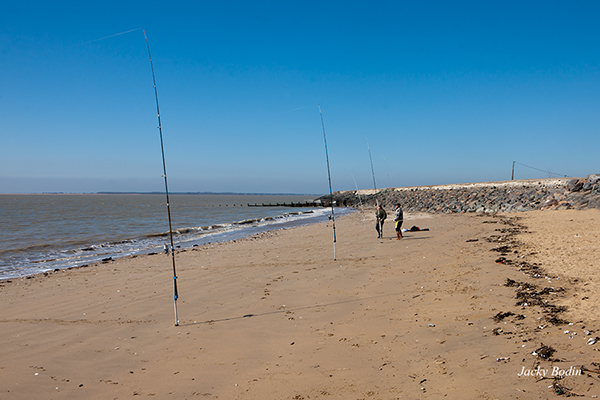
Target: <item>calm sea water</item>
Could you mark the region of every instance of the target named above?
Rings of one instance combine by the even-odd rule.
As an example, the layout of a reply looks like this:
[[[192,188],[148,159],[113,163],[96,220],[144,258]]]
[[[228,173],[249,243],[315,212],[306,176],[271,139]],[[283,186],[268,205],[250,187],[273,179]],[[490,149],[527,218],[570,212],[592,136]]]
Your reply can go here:
[[[168,221],[164,194],[91,194],[79,195],[59,194],[37,195],[16,195],[0,194],[0,279],[29,275],[55,269],[86,265],[106,258],[162,251],[163,246],[168,242]],[[170,196],[171,214],[176,246],[189,247],[210,242],[230,240],[269,230],[284,228],[326,220],[332,211],[328,208],[250,207],[247,204],[304,202],[313,200],[315,196],[287,195],[193,195],[175,194]],[[336,215],[350,212],[349,208],[336,210]]]

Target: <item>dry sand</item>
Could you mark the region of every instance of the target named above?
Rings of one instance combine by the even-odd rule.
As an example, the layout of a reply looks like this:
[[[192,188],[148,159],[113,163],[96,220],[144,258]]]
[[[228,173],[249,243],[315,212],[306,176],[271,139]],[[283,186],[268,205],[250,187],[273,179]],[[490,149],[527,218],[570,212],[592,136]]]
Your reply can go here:
[[[416,225],[429,231],[406,233],[404,240],[396,241],[389,221],[382,244],[375,235],[373,211],[368,211],[366,224],[360,212],[337,220],[337,258],[334,262],[330,222],[266,234],[234,242],[209,245],[177,254],[180,326],[174,327],[170,258],[163,254],[133,258],[0,283],[0,399],[127,399],[131,398],[184,399],[443,399],[546,399],[567,392],[592,397],[600,395],[598,344],[585,344],[600,333],[597,315],[599,266],[600,210],[535,212],[505,215],[406,215],[405,227]],[[574,374],[559,380],[552,376],[553,368]],[[532,369],[547,376],[518,376]]]

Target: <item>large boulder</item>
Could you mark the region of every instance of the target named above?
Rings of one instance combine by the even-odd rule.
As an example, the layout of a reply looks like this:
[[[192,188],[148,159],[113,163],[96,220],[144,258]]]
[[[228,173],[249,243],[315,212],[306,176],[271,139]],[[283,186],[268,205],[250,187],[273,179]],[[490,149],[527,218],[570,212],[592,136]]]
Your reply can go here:
[[[581,179],[571,179],[567,184],[567,190],[572,192],[576,192],[581,190],[584,186],[585,180]]]
[[[600,174],[591,174],[585,177],[586,181],[588,181],[592,183],[592,185],[600,181]]]
[[[597,188],[600,183],[600,174],[590,174],[585,178],[585,182],[582,188],[583,191],[587,191],[594,190],[595,186]]]

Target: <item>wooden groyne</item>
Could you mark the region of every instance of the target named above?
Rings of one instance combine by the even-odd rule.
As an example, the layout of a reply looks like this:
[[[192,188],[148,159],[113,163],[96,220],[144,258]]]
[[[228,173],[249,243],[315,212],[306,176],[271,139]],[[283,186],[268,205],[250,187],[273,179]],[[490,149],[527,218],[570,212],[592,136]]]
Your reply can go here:
[[[285,203],[287,202],[281,203],[264,203],[246,204],[250,207],[296,207],[294,208],[301,207],[330,207],[330,201],[315,201],[311,202],[295,202]],[[334,206],[338,206],[337,202],[334,201]]]

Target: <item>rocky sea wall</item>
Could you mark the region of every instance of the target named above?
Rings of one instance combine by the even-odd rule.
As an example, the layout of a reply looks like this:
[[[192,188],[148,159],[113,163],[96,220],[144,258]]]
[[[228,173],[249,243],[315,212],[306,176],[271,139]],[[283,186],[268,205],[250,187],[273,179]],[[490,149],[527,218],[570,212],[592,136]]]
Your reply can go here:
[[[394,204],[400,203],[403,209],[409,212],[454,213],[481,212],[485,213],[512,212],[539,210],[600,208],[600,174],[593,174],[583,178],[570,178],[527,180],[446,185],[380,189],[376,190],[342,191],[332,193],[336,206],[362,206],[374,207],[377,202],[387,209],[392,209]],[[330,204],[330,195],[319,198],[325,204]]]

